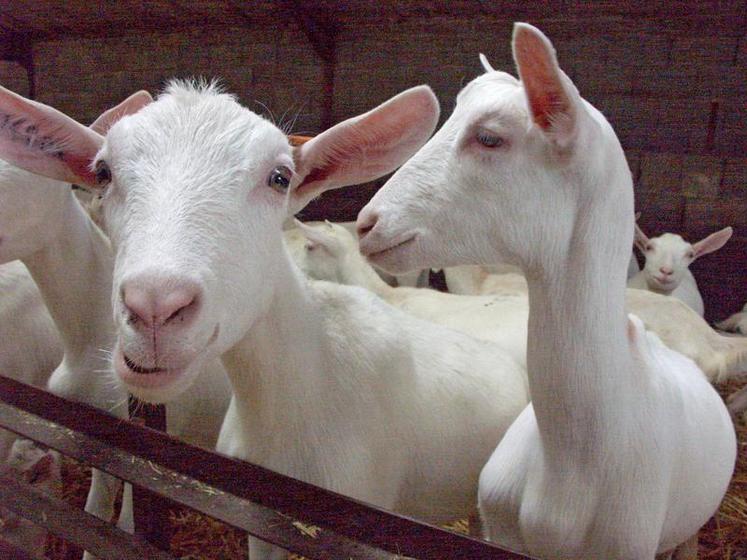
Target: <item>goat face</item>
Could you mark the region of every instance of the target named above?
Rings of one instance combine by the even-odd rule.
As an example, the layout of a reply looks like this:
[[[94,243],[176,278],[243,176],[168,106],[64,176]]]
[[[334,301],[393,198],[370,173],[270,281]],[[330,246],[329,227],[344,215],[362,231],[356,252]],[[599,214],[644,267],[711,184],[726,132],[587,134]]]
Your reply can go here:
[[[514,53],[521,81],[508,74],[492,70],[482,58],[487,72],[470,83],[460,92],[453,114],[423,148],[397,171],[359,214],[358,223],[361,251],[376,265],[394,272],[430,267],[503,262],[521,266],[529,272],[544,264],[572,259],[566,253],[574,236],[594,237],[593,226],[586,232],[574,232],[579,208],[590,207],[595,199],[603,199],[611,224],[632,239],[632,221],[619,225],[614,215],[633,214],[629,174],[618,139],[602,115],[580,97],[575,87],[558,66],[552,45],[539,31],[525,24],[516,24],[514,36]],[[610,186],[599,190],[599,184]]]
[[[175,84],[157,101],[133,117],[114,124],[94,164],[94,169],[105,169],[110,180],[103,201],[105,219],[116,255],[113,285],[113,307],[119,335],[114,352],[114,368],[135,395],[148,400],[168,400],[191,384],[205,360],[217,357],[235,344],[265,310],[271,296],[275,261],[281,253],[281,226],[286,214],[288,188],[294,167],[290,145],[280,130],[213,88]]]

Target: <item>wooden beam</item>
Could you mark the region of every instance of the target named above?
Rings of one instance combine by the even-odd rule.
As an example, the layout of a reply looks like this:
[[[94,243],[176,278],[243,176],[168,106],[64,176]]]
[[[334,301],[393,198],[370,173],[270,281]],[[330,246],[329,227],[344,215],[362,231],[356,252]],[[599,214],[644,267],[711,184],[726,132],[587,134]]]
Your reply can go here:
[[[283,0],[282,4],[289,19],[294,19],[299,25],[319,57],[326,62],[334,64],[336,60],[336,45],[337,29],[331,15],[325,12],[314,3],[308,3],[301,0]]]
[[[170,542],[169,520],[170,504],[169,500],[141,486],[134,486],[133,491],[133,509],[135,529],[135,534],[143,538],[151,544],[162,550],[169,550]],[[155,405],[141,401],[130,395],[128,405],[129,416],[132,420],[154,430],[162,432],[167,432],[166,411],[164,404]]]
[[[97,557],[109,560],[140,560],[144,558],[156,560],[174,560],[173,556],[159,550],[139,538],[131,536],[112,525],[81,510],[73,508],[62,500],[46,494],[30,486],[21,483],[9,476],[0,475],[0,501],[4,508],[46,529],[65,540],[80,547],[95,553]]]
[[[93,407],[69,401],[0,375],[0,426],[74,457],[112,475],[161,494],[283,548],[315,560],[388,559],[406,557],[435,560],[526,560],[525,556],[503,550],[493,544],[461,535],[395,514],[253,464],[209,452],[153,430],[111,416]]]
[[[323,64],[323,80],[321,96],[321,113],[320,118],[322,130],[325,130],[333,125],[334,88],[336,64],[336,41],[338,31],[331,14],[327,13],[315,3],[298,0],[283,0],[280,4],[287,19],[296,21]]]

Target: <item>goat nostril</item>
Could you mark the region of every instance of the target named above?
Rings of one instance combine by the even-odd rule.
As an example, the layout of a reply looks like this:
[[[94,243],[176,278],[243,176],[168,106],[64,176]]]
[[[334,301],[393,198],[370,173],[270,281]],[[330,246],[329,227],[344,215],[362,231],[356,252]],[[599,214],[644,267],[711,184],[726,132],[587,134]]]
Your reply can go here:
[[[198,307],[201,295],[198,287],[187,284],[175,287],[170,286],[166,287],[161,282],[143,282],[142,285],[131,285],[124,288],[123,295],[123,303],[124,309],[128,315],[127,320],[129,324],[150,328],[160,327],[178,320],[184,321],[195,314],[190,312]]]
[[[174,310],[162,323],[167,324],[179,318],[184,321],[185,316],[185,312],[196,305],[197,301],[197,296],[193,296],[189,302]]]

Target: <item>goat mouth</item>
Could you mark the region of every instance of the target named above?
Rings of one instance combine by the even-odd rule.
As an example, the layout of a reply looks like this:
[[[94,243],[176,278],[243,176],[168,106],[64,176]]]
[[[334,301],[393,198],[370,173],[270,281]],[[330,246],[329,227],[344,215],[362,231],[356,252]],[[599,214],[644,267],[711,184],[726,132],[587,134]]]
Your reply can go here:
[[[147,375],[150,374],[163,373],[167,371],[166,369],[162,368],[146,368],[138,365],[125,355],[123,353],[123,359],[126,366],[134,373]]]
[[[147,368],[137,364],[128,357],[119,348],[115,350],[114,359],[114,370],[118,378],[128,387],[130,391],[151,390],[162,389],[168,387],[184,374],[186,368],[174,367],[165,368],[161,367]]]
[[[372,251],[366,251],[362,253],[369,259],[374,260],[379,259],[415,241],[417,234],[408,234],[408,237],[401,241],[397,241],[385,248]]]

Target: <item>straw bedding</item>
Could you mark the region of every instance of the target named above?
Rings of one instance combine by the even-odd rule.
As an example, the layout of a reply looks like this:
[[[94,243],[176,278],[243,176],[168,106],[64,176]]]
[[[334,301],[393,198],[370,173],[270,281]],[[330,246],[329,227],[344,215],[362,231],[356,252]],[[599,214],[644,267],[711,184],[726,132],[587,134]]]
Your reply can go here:
[[[728,492],[718,512],[701,531],[699,537],[699,558],[703,560],[747,560],[747,419],[743,418],[737,424],[739,447],[737,467]],[[185,509],[178,509],[171,512],[170,520],[172,536],[171,540],[172,552],[181,558],[189,560],[229,560],[246,558],[246,536],[218,522]],[[89,483],[88,469],[71,460],[66,460],[63,466],[63,476],[65,484],[64,499],[77,507],[83,507]],[[49,537],[47,548],[47,557],[54,560],[79,560],[81,552],[56,537]],[[724,396],[744,385],[743,379],[722,385],[719,389]],[[466,533],[467,522],[462,520],[449,527]]]

